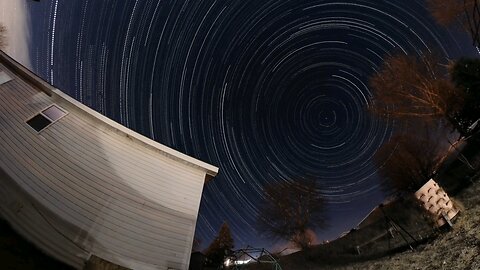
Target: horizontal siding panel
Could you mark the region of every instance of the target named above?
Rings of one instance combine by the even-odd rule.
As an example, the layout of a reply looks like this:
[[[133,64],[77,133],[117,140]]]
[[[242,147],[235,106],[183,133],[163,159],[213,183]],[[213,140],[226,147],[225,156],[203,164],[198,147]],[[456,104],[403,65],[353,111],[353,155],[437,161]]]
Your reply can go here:
[[[186,175],[182,181],[175,182],[151,181],[161,178],[171,179],[179,176],[173,172],[178,171],[178,167],[176,168],[168,167],[160,177],[158,174],[158,166],[161,165],[161,161],[151,160],[143,160],[139,158],[139,152],[130,151],[127,157],[121,154],[104,155],[96,157],[97,161],[107,163],[111,166],[117,168],[122,168],[130,174],[130,178],[135,179],[132,183],[141,185],[148,191],[154,192],[159,187],[184,187],[186,192],[192,195],[198,193],[198,181],[194,181],[198,178],[198,171],[194,171],[190,174]],[[92,151],[98,152],[98,149],[86,148],[82,146],[89,137],[85,136],[79,136],[77,132],[73,134],[69,132],[67,125],[64,120],[63,122],[52,126],[48,131],[41,134],[49,141],[56,142],[60,145],[66,144],[67,136],[80,143],[68,146],[70,151],[77,151],[79,154],[92,157],[96,154]],[[105,152],[109,151],[123,153],[121,149],[116,148],[116,143],[108,146],[111,149],[104,149]],[[140,167],[143,173],[139,172]],[[135,163],[131,162],[135,159]]]
[[[81,228],[88,231],[93,227],[105,227],[105,230],[123,234],[127,236],[131,234],[136,234],[140,237],[144,235],[153,242],[157,242],[158,241],[166,243],[170,242],[173,244],[167,248],[174,248],[175,244],[186,240],[183,238],[171,239],[172,241],[161,237],[161,235],[158,235],[158,230],[171,233],[175,236],[176,235],[183,234],[187,228],[181,228],[178,218],[171,218],[172,226],[177,223],[177,227],[165,228],[154,226],[165,221],[169,214],[164,214],[161,216],[152,217],[145,223],[140,223],[141,220],[145,220],[144,217],[135,219],[135,214],[131,213],[125,216],[115,217],[120,211],[117,209],[113,209],[115,205],[107,205],[107,207],[100,208],[100,210],[90,216],[90,219],[86,220],[74,220],[71,222],[78,224],[82,222],[86,224]],[[54,200],[50,208],[53,208],[59,206],[63,206],[64,216],[72,214],[77,209],[73,208],[77,205],[66,207],[67,203],[64,201],[57,202]],[[72,216],[76,217],[80,216],[85,217],[89,215],[85,213]],[[48,205],[48,202],[44,202],[43,205]],[[191,219],[188,225],[192,225]],[[42,192],[36,191],[37,195]],[[69,198],[74,200],[76,199],[71,197]],[[174,228],[176,231],[170,231]],[[115,221],[117,223],[111,223]],[[53,193],[50,192],[49,195]]]
[[[120,200],[117,202],[123,206],[127,216],[138,215],[141,213],[143,214],[140,218],[150,220],[158,217],[158,212],[146,211],[145,207],[140,206],[136,208]],[[110,197],[108,192],[104,192],[96,197],[87,198],[87,202],[90,204],[98,203],[95,205],[91,205],[90,209],[96,210],[102,207],[108,207],[108,204],[114,205],[114,199]],[[183,229],[180,222],[177,220],[183,216],[178,216],[180,217],[175,218],[175,222],[171,222],[169,227],[174,230],[179,228]],[[48,194],[53,195],[54,191],[53,187],[55,187],[59,183],[52,183],[46,186],[50,189]],[[43,182],[47,182],[49,178],[50,179],[60,179],[64,177],[47,176]],[[39,177],[39,174],[33,175],[26,175],[21,178],[26,178]],[[72,192],[66,190],[61,190],[57,193],[64,194],[68,194]],[[68,200],[73,200],[77,199],[75,194],[71,196],[67,196]],[[84,192],[80,192],[80,194],[89,194],[87,189],[85,189]],[[18,171],[18,167],[13,167],[11,171]],[[18,164],[24,161],[19,160],[18,159],[14,164]],[[98,202],[102,201],[102,200],[106,200],[102,205]],[[68,201],[62,201],[62,203],[68,205]],[[74,183],[78,184],[84,184],[80,181]],[[97,190],[93,188],[92,192],[97,192]],[[74,204],[75,207],[82,203]],[[8,147],[2,146],[5,150]],[[168,220],[163,216],[164,221]],[[152,213],[156,213],[156,216],[152,215]],[[191,225],[191,221],[186,224]],[[87,216],[87,214],[85,213],[82,215]],[[145,210],[141,212],[138,210]],[[151,213],[150,216],[146,214]],[[28,171],[24,173],[30,173]],[[163,227],[162,229],[168,229]],[[22,158],[22,156],[18,158]]]
[[[85,259],[88,258],[88,252],[82,249],[72,241],[65,237],[57,233],[56,228],[63,227],[54,225],[54,219],[49,216],[47,211],[43,211],[40,206],[34,207],[30,199],[26,198],[20,189],[14,187],[16,186],[0,169],[0,214],[11,222],[12,227],[20,234],[24,236],[38,246],[44,247],[43,251],[59,259],[64,262],[71,264],[75,267],[80,268],[82,267]]]
[[[146,155],[135,151],[126,152],[126,150],[115,149],[116,145],[120,144],[113,141],[105,141],[101,144],[103,149],[102,156],[94,156],[91,151],[99,152],[97,147],[92,148],[82,144],[68,145],[68,151],[76,151],[97,161],[97,163],[90,165],[99,167],[103,173],[102,166],[109,166],[125,179],[136,179],[128,182],[131,187],[137,187],[146,192],[169,197],[171,193],[165,194],[163,189],[180,189],[184,192],[186,196],[193,196],[198,193],[199,184],[197,180],[203,172],[195,171],[187,173],[179,167],[173,167],[168,164],[164,165],[161,160],[152,160],[148,163],[144,160],[140,160],[139,156],[145,156]],[[57,141],[59,146],[67,143],[65,138],[71,138],[82,143],[75,133],[65,133],[65,123],[68,119],[64,121],[53,125],[51,129],[42,134],[48,141]],[[162,176],[157,173],[160,167],[163,170]],[[167,181],[174,178],[181,179],[181,181]],[[106,140],[106,138],[98,137],[99,140]],[[90,168],[95,171],[99,169]],[[182,204],[184,208],[187,205]],[[179,171],[182,173],[174,173]],[[93,140],[93,138],[88,139]]]
[[[71,175],[60,174],[61,170],[55,163],[49,165],[42,160],[41,157],[36,157],[35,154],[42,155],[34,151],[30,152],[17,153],[13,152],[19,148],[11,148],[10,155],[18,157],[13,164],[27,164],[24,166],[30,166],[30,168],[34,173],[27,177],[30,178],[38,177],[44,180],[46,187],[42,188],[50,188],[50,190],[43,192],[53,196],[55,193],[63,195],[68,195],[68,201],[62,201],[63,197],[56,197],[54,204],[61,201],[63,205],[70,206],[67,210],[69,212],[77,206],[79,205],[78,200],[76,205],[69,200],[75,200],[77,196],[84,194],[89,194],[88,186],[77,195],[72,193],[73,192],[63,185],[61,179],[72,179]],[[108,190],[91,201],[91,197],[88,201],[93,202],[102,200],[109,197],[104,197],[113,194],[112,190]],[[71,181],[68,183],[75,185],[83,184],[83,181]],[[134,215],[139,210],[139,208],[130,209],[130,215]],[[120,198],[124,199],[132,194],[120,194]],[[174,229],[179,227],[178,221],[177,221],[171,225]],[[96,210],[101,205],[94,205],[89,208]],[[2,149],[8,149],[10,148],[2,143]],[[97,192],[99,188],[93,188],[91,192]],[[88,216],[88,213],[83,213],[82,216]],[[123,200],[118,200],[118,203],[123,203]],[[20,137],[21,141],[28,140]],[[59,181],[51,182],[52,179],[55,179]],[[125,204],[126,208],[130,206],[130,204]],[[10,133],[7,137],[13,137]],[[16,166],[13,170],[19,170]],[[44,153],[44,155],[49,155],[49,153]],[[48,166],[56,166],[53,168]],[[30,171],[26,171],[26,173],[30,173]],[[27,158],[31,158],[28,161]],[[39,159],[36,162],[35,159]],[[140,208],[146,208],[144,206]]]

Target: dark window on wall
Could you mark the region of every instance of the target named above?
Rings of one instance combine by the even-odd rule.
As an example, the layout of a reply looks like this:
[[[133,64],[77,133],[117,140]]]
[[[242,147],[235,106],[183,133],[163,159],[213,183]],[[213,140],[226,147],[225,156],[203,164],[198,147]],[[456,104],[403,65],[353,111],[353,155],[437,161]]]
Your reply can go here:
[[[26,122],[34,129],[38,132],[39,132],[45,128],[50,124],[53,122],[41,114],[38,114]]]
[[[58,106],[54,104],[47,108],[43,110],[39,113],[27,121],[27,124],[31,126],[32,128],[38,132],[40,132],[51,124],[57,121],[66,115],[67,113],[66,111],[62,109]]]

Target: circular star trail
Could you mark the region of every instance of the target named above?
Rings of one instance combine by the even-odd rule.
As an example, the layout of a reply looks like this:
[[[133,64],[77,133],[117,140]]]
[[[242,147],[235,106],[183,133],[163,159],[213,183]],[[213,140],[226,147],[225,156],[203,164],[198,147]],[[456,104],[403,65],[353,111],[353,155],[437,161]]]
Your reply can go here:
[[[433,23],[421,1],[397,1],[357,0],[353,1],[295,0],[168,1],[164,0],[111,1],[50,1],[29,4],[32,21],[31,63],[36,72],[90,107],[159,142],[220,167],[219,175],[205,186],[197,227],[197,235],[205,245],[212,239],[223,221],[229,221],[237,246],[264,245],[255,230],[255,221],[262,198],[263,187],[269,183],[308,178],[318,181],[322,194],[328,199],[328,212],[331,228],[320,237],[330,238],[353,226],[384,197],[372,158],[373,154],[391,135],[395,127],[395,122],[376,119],[367,113],[372,100],[367,78],[375,72],[385,56],[397,52],[412,54],[435,50],[450,58],[475,53],[466,36],[440,29]]]

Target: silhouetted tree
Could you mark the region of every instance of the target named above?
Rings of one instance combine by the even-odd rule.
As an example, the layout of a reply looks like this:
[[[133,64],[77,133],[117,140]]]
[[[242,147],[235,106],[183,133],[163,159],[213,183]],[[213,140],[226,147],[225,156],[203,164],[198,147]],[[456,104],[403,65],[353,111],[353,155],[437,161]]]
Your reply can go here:
[[[480,118],[480,59],[468,59],[462,58],[454,63],[450,71],[452,79],[456,86],[458,88],[464,92],[464,105],[462,109],[456,117],[459,124],[459,127],[462,131],[462,133],[469,133],[468,128],[476,121]]]
[[[414,132],[406,132],[402,134],[395,135],[376,152],[374,159],[379,168],[379,173],[385,181],[385,190],[400,192],[415,192],[431,178],[439,167],[442,160],[448,147],[448,143],[442,133],[437,129],[426,126],[421,127],[416,127]]]
[[[5,48],[7,44],[6,34],[7,30],[5,26],[2,24],[0,24],[0,50],[6,49]]]
[[[221,227],[219,232],[217,236],[210,245],[205,252],[207,259],[208,266],[219,267],[223,265],[225,256],[229,255],[232,251],[234,247],[234,241],[231,235],[230,229],[228,223],[224,222]]]
[[[293,181],[274,183],[265,187],[264,192],[264,201],[261,207],[257,221],[259,231],[269,236],[290,241],[300,248],[305,249],[311,245],[311,232],[317,228],[323,229],[327,227],[325,212],[325,199],[320,193],[314,180],[308,180],[304,181]]]
[[[417,57],[410,55],[398,54],[396,55],[387,57],[377,73],[370,78],[370,84],[374,100],[373,105],[370,110],[379,116],[396,118],[397,119],[414,119],[431,120],[446,119],[454,128],[459,129],[459,124],[456,117],[463,106],[463,92],[457,89],[453,84],[448,77],[448,71],[445,65],[439,65],[439,58],[431,54],[427,54]]]
[[[202,243],[201,239],[199,239],[196,235],[193,240],[192,247],[192,252],[199,251],[200,249],[201,243]]]
[[[475,45],[479,46],[480,42],[479,36],[480,24],[480,0],[427,0],[428,7],[432,15],[439,24],[447,27],[459,23],[466,31],[470,33]]]

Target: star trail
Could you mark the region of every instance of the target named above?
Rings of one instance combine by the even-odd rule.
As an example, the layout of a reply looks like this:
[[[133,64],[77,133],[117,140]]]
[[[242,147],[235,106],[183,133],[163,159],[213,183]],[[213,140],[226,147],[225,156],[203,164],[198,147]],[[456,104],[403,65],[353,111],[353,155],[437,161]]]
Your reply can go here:
[[[338,234],[355,226],[371,209],[385,198],[372,156],[399,126],[393,121],[376,119],[367,112],[373,101],[368,85],[368,77],[376,71],[385,56],[396,52],[419,54],[423,51],[438,51],[444,57],[453,59],[461,55],[477,53],[466,35],[441,28],[433,23],[421,0],[401,1],[358,0],[353,1],[299,0],[232,0],[228,1],[210,0],[138,0],[132,1],[51,0],[25,3],[31,18],[30,62],[34,71],[88,106],[134,130],[170,147],[220,167],[220,174],[205,186],[197,226],[197,237],[207,246],[224,220],[229,222],[237,247],[273,244],[257,235],[255,221],[263,195],[263,187],[268,183],[307,178],[317,180],[328,203],[329,230],[318,233],[321,240],[335,238]]]

